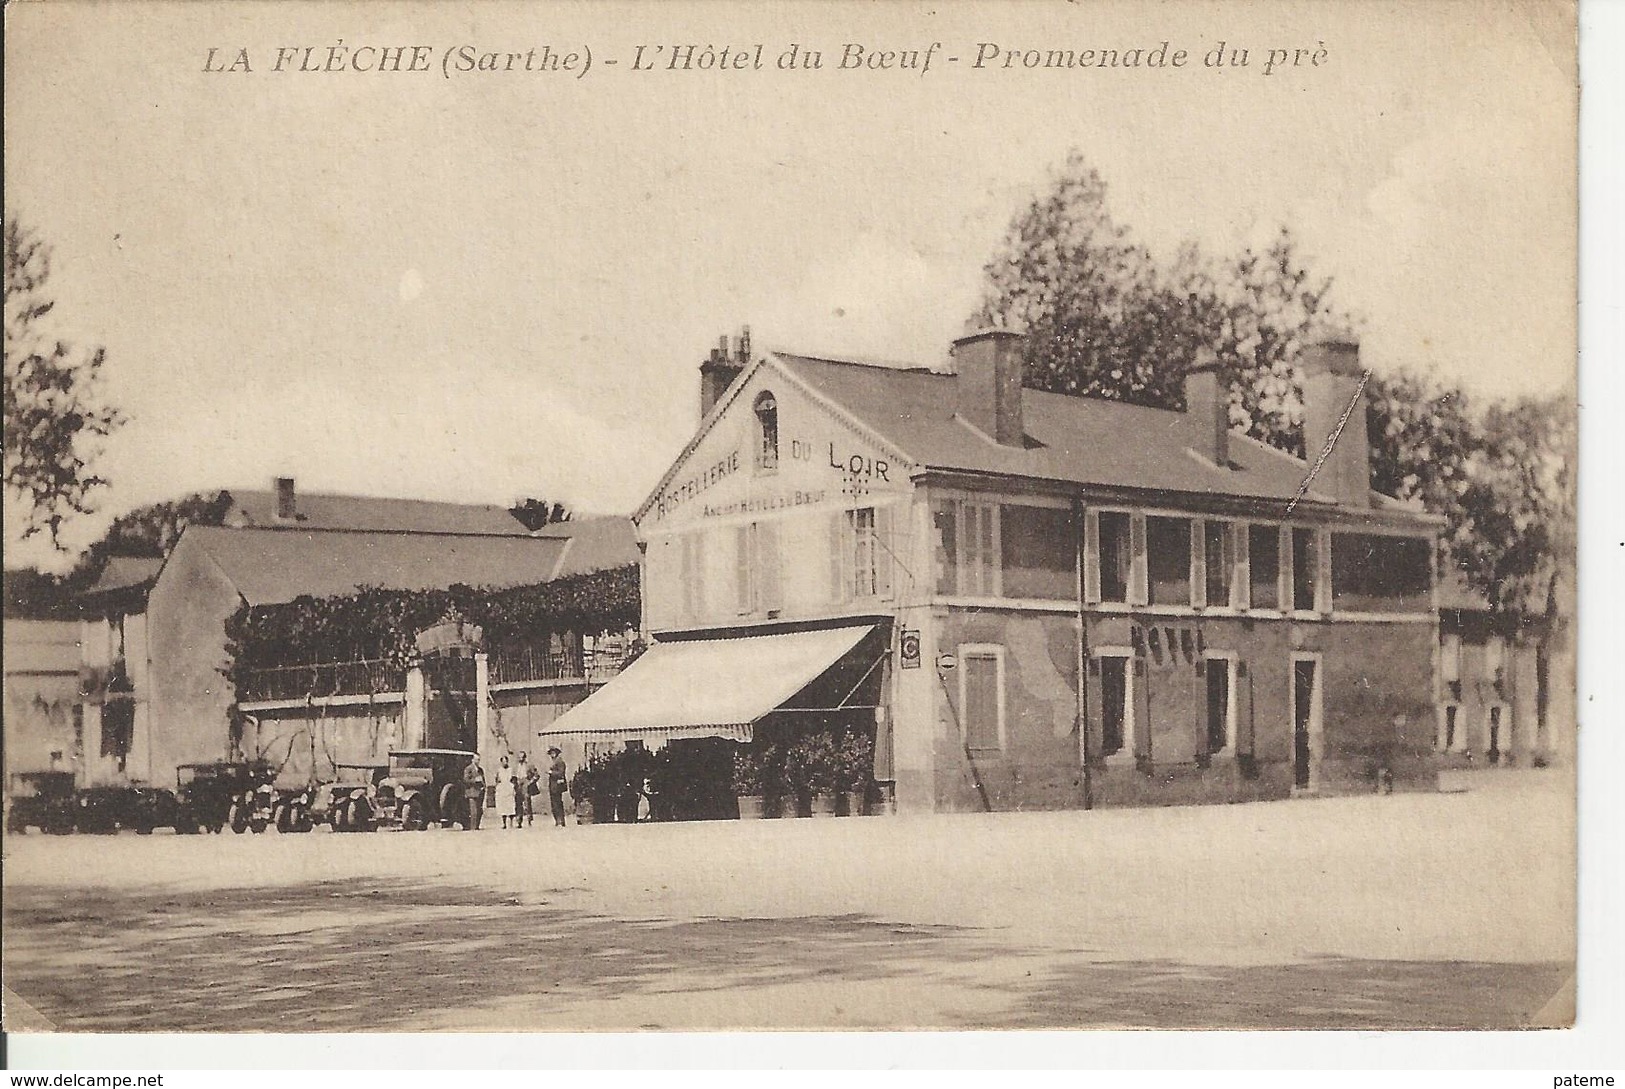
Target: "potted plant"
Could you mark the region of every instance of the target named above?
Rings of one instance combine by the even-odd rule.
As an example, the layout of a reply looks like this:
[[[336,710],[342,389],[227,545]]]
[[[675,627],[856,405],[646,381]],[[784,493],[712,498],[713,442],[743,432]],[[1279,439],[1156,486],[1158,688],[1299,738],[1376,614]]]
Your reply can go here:
[[[595,815],[595,808],[592,800],[597,788],[596,782],[599,772],[599,759],[595,756],[582,764],[569,780],[569,791],[573,799],[577,825],[590,825],[594,823]]]
[[[761,819],[765,813],[765,803],[761,754],[748,745],[740,744],[734,748],[732,770],[732,788],[737,801],[740,820]]]
[[[804,739],[805,789],[810,796],[810,814],[814,817],[832,817],[836,815],[838,802],[838,750],[834,737],[824,730],[808,734]]]
[[[872,739],[866,732],[854,730],[843,735],[837,754],[836,762],[838,787],[844,793],[847,816],[863,816],[873,766],[874,744]]]

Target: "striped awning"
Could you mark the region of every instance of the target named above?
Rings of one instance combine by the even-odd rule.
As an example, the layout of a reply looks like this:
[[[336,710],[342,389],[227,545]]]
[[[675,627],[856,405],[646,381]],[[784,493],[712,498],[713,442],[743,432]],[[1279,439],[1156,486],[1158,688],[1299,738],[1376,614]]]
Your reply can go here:
[[[544,740],[571,738],[589,741],[640,740],[656,745],[672,740],[706,737],[750,741],[754,723],[785,703],[852,650],[875,628],[871,623],[825,629],[717,639],[702,639],[656,643],[628,668],[591,696],[538,732]]]

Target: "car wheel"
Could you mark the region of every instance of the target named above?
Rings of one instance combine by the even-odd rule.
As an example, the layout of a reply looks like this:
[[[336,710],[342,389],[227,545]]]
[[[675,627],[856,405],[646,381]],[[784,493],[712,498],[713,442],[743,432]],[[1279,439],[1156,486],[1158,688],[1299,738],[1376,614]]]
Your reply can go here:
[[[289,831],[293,833],[308,833],[312,831],[313,823],[309,812],[303,805],[295,804],[289,807]]]
[[[373,812],[371,804],[365,797],[359,797],[351,800],[349,807],[349,830],[357,832],[371,831]]]
[[[401,825],[404,830],[417,831],[425,829],[427,824],[424,801],[421,797],[415,796],[406,800],[402,807]]]
[[[291,830],[290,817],[290,806],[284,803],[278,803],[272,809],[272,824],[278,833],[286,833]]]
[[[256,834],[260,834],[265,832],[269,826],[269,822],[265,819],[261,818],[254,818],[249,821],[249,826],[251,831]]]
[[[331,812],[331,825],[334,832],[344,832],[349,830],[350,820],[350,800],[346,798],[335,802]]]
[[[134,826],[134,829],[138,835],[150,835],[154,833],[155,826],[144,822]]]
[[[243,834],[249,829],[249,817],[246,808],[235,802],[231,806],[226,823],[235,834]]]

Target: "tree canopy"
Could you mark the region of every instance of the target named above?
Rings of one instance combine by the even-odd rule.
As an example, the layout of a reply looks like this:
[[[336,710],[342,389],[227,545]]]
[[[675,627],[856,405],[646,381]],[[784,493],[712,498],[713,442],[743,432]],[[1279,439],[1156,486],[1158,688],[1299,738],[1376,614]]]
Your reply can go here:
[[[983,299],[968,325],[1017,328],[1027,333],[1025,384],[1032,388],[1182,410],[1183,378],[1202,352],[1212,352],[1228,389],[1231,426],[1256,438],[1303,457],[1300,351],[1319,337],[1353,332],[1351,317],[1333,306],[1331,279],[1312,272],[1289,229],[1281,228],[1267,247],[1214,258],[1188,242],[1168,261],[1158,261],[1108,209],[1106,181],[1075,151],[1017,216],[986,267]],[[1456,389],[1406,373],[1373,375],[1367,386],[1372,488],[1387,494],[1417,501],[1448,520],[1437,558],[1441,572],[1457,571],[1501,610],[1544,612],[1558,576],[1573,565],[1575,405],[1564,396],[1478,404]]]
[[[530,496],[509,509],[510,513],[530,530],[534,531],[550,524],[571,521],[572,513],[562,502],[552,502]]]
[[[56,304],[49,294],[50,250],[35,233],[10,217],[4,223],[4,475],[7,492],[21,501],[26,512],[20,531],[24,539],[44,532],[59,549],[62,523],[74,514],[90,512],[92,493],[107,483],[94,469],[100,442],[125,422],[121,413],[103,402],[102,375],[104,348],[79,348],[49,334],[49,318]]]

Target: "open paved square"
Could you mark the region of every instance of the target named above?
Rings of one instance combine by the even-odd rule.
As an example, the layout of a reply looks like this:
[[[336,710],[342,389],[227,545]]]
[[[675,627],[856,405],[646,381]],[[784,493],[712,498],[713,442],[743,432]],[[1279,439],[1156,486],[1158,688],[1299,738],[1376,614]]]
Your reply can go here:
[[[1574,812],[1568,771],[1473,772],[1448,778],[1444,792],[1169,809],[526,829],[355,835],[179,837],[9,837],[5,846],[4,961],[8,1028],[77,1031],[279,1031],[990,1027],[995,1028],[1504,1028],[1568,1023],[1574,1012]]]

